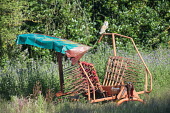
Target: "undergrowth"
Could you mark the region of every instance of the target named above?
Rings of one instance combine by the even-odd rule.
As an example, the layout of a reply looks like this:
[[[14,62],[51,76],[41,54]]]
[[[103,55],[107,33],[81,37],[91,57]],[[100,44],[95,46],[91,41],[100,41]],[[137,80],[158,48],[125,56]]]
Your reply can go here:
[[[48,89],[53,89],[54,93],[59,91],[59,84],[58,65],[55,63],[47,59],[38,59],[40,60],[26,59],[28,58],[22,59],[20,58],[6,62],[5,66],[0,68],[0,112],[3,113],[56,113],[61,112],[68,113],[72,112],[91,113],[100,113],[104,112],[108,113],[112,112],[117,113],[122,113],[126,112],[131,113],[149,113],[153,112],[158,113],[166,113],[170,112],[170,87],[169,89],[170,81],[170,49],[165,49],[160,48],[154,51],[148,52],[141,51],[141,53],[153,76],[153,91],[147,96],[145,98],[148,102],[145,104],[141,104],[137,102],[132,102],[126,103],[118,107],[111,101],[105,103],[101,103],[103,102],[91,104],[87,103],[84,99],[79,102],[71,102],[66,99],[62,101],[58,101],[54,98],[52,102],[46,101],[45,95]],[[112,51],[111,47],[106,44],[102,44],[94,51],[90,51],[84,55],[84,57],[80,60],[93,63],[96,69],[99,76],[101,82],[102,82],[105,72],[106,63],[108,59],[108,56],[112,56]],[[37,98],[31,98],[30,96],[33,92],[33,88],[38,80],[42,86],[42,91]],[[131,54],[127,51],[118,50],[119,56],[134,58],[138,57],[137,54]],[[64,68],[70,66],[70,62],[71,61],[67,60],[62,63]]]

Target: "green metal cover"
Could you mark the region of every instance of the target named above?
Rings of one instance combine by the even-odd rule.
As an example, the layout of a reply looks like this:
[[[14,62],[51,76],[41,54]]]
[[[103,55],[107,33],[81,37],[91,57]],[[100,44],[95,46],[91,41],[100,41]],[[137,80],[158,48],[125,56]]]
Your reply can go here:
[[[90,48],[91,47],[81,44],[75,42],[60,38],[46,35],[38,34],[20,34],[22,35],[18,35],[17,38],[16,43],[19,44],[26,44],[31,45],[42,48],[51,49],[56,50],[54,51],[59,52],[63,54],[66,54],[68,58],[69,57],[76,58],[76,60],[78,60],[82,57],[84,53],[88,51]]]

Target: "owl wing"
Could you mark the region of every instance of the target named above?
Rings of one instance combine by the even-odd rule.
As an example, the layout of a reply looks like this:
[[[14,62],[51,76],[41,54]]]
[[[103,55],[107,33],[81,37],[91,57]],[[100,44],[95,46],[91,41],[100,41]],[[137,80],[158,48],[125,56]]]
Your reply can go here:
[[[100,30],[99,34],[101,34],[105,33],[105,32],[107,28],[107,26],[105,25],[103,25]]]

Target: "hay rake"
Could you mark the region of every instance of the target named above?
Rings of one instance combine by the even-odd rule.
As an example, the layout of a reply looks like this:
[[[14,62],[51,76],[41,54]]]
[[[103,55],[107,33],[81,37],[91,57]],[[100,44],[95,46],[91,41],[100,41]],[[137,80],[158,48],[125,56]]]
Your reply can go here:
[[[78,63],[70,68],[66,69],[66,74],[64,69],[64,75],[68,76],[69,77],[65,77],[65,81],[69,81],[71,82],[68,86],[67,88],[69,91],[65,93],[61,92],[55,94],[57,96],[61,95],[59,96],[76,93],[74,94],[80,93],[87,97],[90,103],[99,102],[104,101],[111,100],[115,101],[118,105],[126,101],[138,101],[144,103],[144,102],[145,101],[140,98],[139,94],[150,93],[152,90],[152,76],[142,57],[139,52],[132,38],[123,35],[112,33],[104,33],[100,38],[99,42],[100,42],[104,35],[110,35],[112,36],[114,56],[109,56],[106,68],[106,72],[104,78],[103,84],[100,83],[99,78],[93,64],[79,61]],[[132,59],[119,56],[116,55],[115,35],[130,39],[140,59],[141,60],[134,60]]]
[[[80,59],[91,47],[71,41],[57,37],[39,34],[24,34],[18,35],[16,40],[17,44],[26,44],[42,48],[51,49],[57,52],[57,60],[59,69],[60,87],[60,91],[56,93],[57,98],[58,97],[66,95],[74,95],[78,98],[77,94],[83,94],[89,101],[91,103],[104,101],[111,100],[115,101],[119,105],[126,101],[136,101],[145,102],[140,98],[139,94],[150,93],[152,90],[152,76],[149,70],[137,48],[132,38],[127,36],[122,35],[115,33],[103,33],[98,42],[100,42],[105,35],[110,35],[112,38],[113,51],[114,55],[109,57],[106,68],[106,72],[104,78],[103,84],[100,83],[99,78],[93,64],[85,62],[80,61]],[[119,56],[117,56],[115,39],[115,35],[116,36],[122,37],[130,40],[140,59],[141,60],[135,60]],[[64,54],[71,59],[73,65],[63,70],[62,61],[62,54]],[[47,97],[52,97],[50,96],[54,95],[49,90]],[[68,83],[64,85],[64,81]]]

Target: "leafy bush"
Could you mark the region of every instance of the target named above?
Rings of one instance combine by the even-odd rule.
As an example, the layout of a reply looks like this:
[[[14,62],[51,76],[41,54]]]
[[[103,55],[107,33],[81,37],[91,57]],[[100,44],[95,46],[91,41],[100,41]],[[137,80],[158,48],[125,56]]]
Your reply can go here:
[[[117,33],[133,37],[136,42],[143,48],[156,48],[160,46],[164,46],[167,47],[169,39],[169,6],[169,1],[159,0],[156,1],[152,0],[146,0],[142,1],[138,0],[137,1],[131,0],[107,0],[103,1],[95,0],[91,1],[83,0],[79,1],[75,0],[26,0],[11,0],[3,1],[1,0],[0,5],[1,3],[0,31],[0,60],[2,64],[5,59],[10,59],[14,56],[18,56],[18,49],[15,44],[16,35],[26,33],[38,33],[56,36],[68,39],[89,45],[93,45],[97,40],[99,36],[99,30],[102,25],[104,20],[109,21],[109,27],[107,32]],[[36,50],[37,54],[46,50]],[[47,51],[46,56],[50,55]],[[123,44],[128,43],[125,40]]]

